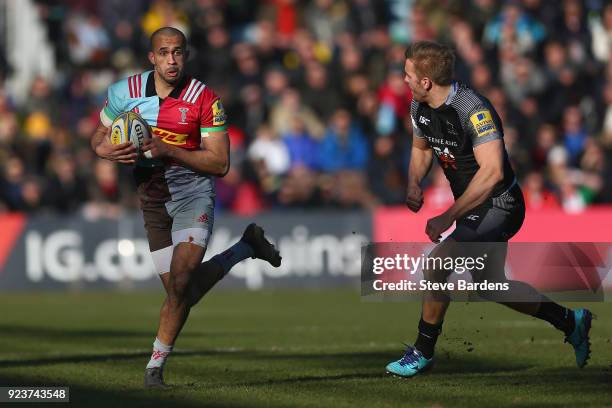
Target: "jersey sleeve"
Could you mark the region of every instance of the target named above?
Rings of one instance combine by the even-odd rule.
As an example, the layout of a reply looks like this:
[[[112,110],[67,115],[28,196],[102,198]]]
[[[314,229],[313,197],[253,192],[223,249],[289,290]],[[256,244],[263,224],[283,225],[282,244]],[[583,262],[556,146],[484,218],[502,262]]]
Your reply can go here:
[[[418,106],[418,102],[417,102],[413,100],[411,103],[410,109],[410,113],[412,124],[413,132],[414,136],[418,137],[419,138],[424,138],[424,135],[422,130],[418,127],[417,114]]]
[[[210,132],[222,131],[226,129],[226,125],[227,120],[225,111],[219,97],[213,91],[208,91],[203,99],[203,104],[201,109],[200,126],[200,132],[202,137],[207,137]]]
[[[122,112],[124,111],[125,98],[121,96],[120,88],[123,82],[119,82],[110,86],[108,89],[105,105],[100,112],[100,119],[102,124],[107,127],[110,127],[115,118]]]
[[[471,138],[473,147],[492,140],[502,139],[502,133],[494,119],[494,114],[491,109],[483,105],[482,105],[471,111],[467,123],[467,132]]]

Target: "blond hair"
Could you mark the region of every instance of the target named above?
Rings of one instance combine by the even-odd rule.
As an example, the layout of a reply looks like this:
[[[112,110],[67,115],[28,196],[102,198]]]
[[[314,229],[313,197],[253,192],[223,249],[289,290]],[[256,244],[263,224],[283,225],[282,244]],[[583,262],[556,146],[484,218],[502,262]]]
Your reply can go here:
[[[436,85],[446,86],[451,84],[453,78],[455,57],[454,53],[450,47],[431,41],[419,41],[410,45],[406,51],[405,56],[413,62],[417,74],[420,78],[425,77],[429,77]]]

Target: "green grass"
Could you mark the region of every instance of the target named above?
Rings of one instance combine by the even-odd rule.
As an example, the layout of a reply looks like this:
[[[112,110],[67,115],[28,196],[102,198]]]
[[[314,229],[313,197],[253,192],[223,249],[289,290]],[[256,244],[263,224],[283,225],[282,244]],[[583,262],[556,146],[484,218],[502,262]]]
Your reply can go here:
[[[216,291],[194,309],[166,367],[166,380],[175,387],[167,391],[147,391],[141,387],[144,366],[148,360],[156,328],[162,293],[13,294],[0,296],[0,385],[69,385],[73,406],[129,407],[170,405],[187,407],[206,406],[234,407],[245,406],[273,407],[296,406],[353,407],[389,407],[404,406],[427,407],[523,406],[544,407],[612,406],[612,304],[602,303],[588,305],[598,316],[592,331],[593,356],[587,369],[576,369],[571,347],[563,343],[561,335],[547,324],[489,303],[453,304],[449,310],[437,352],[437,364],[431,372],[408,381],[384,375],[384,367],[388,361],[399,358],[403,348],[401,341],[413,341],[420,308],[417,303],[363,303],[357,293],[349,291],[299,292],[246,292]]]

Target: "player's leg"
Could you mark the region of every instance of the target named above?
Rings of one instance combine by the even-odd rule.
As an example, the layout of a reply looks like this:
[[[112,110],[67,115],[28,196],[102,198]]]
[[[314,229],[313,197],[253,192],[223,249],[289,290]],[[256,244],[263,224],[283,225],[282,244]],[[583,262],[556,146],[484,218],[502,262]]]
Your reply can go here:
[[[190,289],[190,304],[194,305],[219,281],[229,272],[234,265],[248,258],[257,258],[268,262],[275,267],[279,267],[282,259],[278,250],[266,238],[263,228],[253,223],[247,226],[240,240],[232,246],[221,253],[214,256],[210,260],[199,265],[192,277],[192,285]]]
[[[163,302],[160,312],[160,316],[164,315],[168,313],[168,294],[170,290],[170,269],[174,248],[172,242],[171,230],[172,226],[172,219],[168,214],[163,203],[151,204],[147,205],[147,201],[141,201],[146,230],[152,259],[156,270],[159,275],[166,292],[166,297]],[[166,360],[172,349],[170,345],[162,343],[158,338],[154,338],[152,354],[149,361],[146,366],[144,380],[145,387],[161,387],[165,386],[163,378],[163,370]]]
[[[192,275],[202,260],[205,252],[205,248],[191,243],[182,242],[175,247],[170,268],[168,290],[166,301],[166,307],[162,308],[162,313],[160,313],[160,323],[157,335],[157,339],[163,344],[173,346],[188,316],[190,307],[189,300],[189,287]]]
[[[521,226],[524,218],[524,206],[521,195],[515,196],[517,202],[515,206],[503,208],[495,206],[488,211],[476,229],[477,233],[484,245],[488,245],[487,253],[490,255],[487,260],[486,267],[479,276],[474,276],[475,281],[487,280],[491,282],[506,283],[510,290],[497,292],[493,291],[478,292],[483,298],[497,302],[517,311],[546,321],[565,334],[566,340],[574,347],[577,365],[582,368],[586,363],[590,355],[589,331],[592,317],[591,312],[585,309],[572,310],[556,303],[525,282],[508,280],[505,274],[505,264],[507,252],[507,240],[514,236]]]
[[[401,358],[386,365],[386,371],[391,374],[403,377],[411,377],[430,368],[433,362],[435,346],[442,329],[444,317],[450,304],[450,298],[446,291],[427,291],[423,296],[421,317],[418,324],[417,337],[413,346],[408,346]],[[450,237],[435,247],[428,256],[444,258],[453,254],[456,243],[454,239]],[[423,269],[424,279],[433,282],[445,282],[449,276],[445,270]]]

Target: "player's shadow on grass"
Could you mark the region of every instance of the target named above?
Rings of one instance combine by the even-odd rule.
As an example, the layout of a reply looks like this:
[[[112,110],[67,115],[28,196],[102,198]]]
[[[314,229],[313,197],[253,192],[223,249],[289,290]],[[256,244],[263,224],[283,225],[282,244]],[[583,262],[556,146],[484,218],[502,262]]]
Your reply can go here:
[[[0,325],[0,332],[4,338],[8,338],[13,337],[17,338],[24,337],[29,337],[37,339],[44,338],[48,340],[70,340],[79,341],[83,339],[94,338],[109,338],[116,339],[124,337],[127,338],[145,338],[149,340],[154,336],[155,332],[151,330],[138,330],[87,328],[78,328],[48,327],[9,325]],[[245,335],[251,334],[250,332],[242,331],[217,331],[213,330],[199,331],[187,330],[181,334],[181,338],[187,338],[192,337],[196,338],[209,337]]]
[[[54,357],[46,357],[27,359],[16,359],[0,360],[0,368],[17,367],[54,365],[55,364],[99,362],[110,361],[118,361],[136,359],[144,361],[151,356],[151,351],[143,351],[141,352],[113,353],[99,354],[80,354],[66,355]],[[173,357],[177,357],[184,356],[188,357],[195,356],[217,356],[224,351],[174,351]]]

